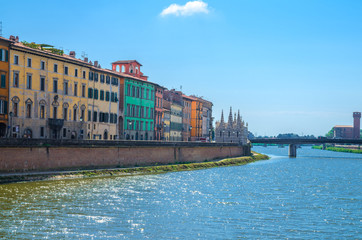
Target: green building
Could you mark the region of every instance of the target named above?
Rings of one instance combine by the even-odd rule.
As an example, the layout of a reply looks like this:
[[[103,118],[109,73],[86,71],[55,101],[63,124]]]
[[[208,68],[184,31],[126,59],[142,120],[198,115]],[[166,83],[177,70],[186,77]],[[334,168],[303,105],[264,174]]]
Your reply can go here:
[[[112,70],[118,72],[121,77],[120,83],[119,116],[119,135],[121,139],[130,140],[154,140],[154,122],[155,100],[155,88],[153,83],[147,81],[147,77],[140,72],[140,68],[141,64],[134,60],[130,61],[119,61],[112,63]]]

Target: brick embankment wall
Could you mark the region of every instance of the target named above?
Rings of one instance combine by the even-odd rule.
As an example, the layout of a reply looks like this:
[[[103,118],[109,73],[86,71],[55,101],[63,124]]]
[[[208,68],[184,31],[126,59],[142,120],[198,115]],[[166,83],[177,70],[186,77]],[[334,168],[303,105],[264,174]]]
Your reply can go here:
[[[30,140],[16,139],[0,139],[0,173],[49,171],[62,170],[91,169],[121,167],[148,166],[158,164],[166,164],[192,162],[200,162],[223,158],[250,155],[250,147],[231,143],[226,144],[206,143],[197,143],[183,142],[175,143],[136,141],[64,141],[44,140],[28,139]]]

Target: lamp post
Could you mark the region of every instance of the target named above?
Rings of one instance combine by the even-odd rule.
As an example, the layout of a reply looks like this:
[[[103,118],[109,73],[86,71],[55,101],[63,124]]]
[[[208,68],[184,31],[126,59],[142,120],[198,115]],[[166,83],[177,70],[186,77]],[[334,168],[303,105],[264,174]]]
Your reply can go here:
[[[191,141],[191,134],[192,126],[189,126],[189,141]]]
[[[130,139],[131,141],[131,130],[132,122],[133,121],[129,120],[129,129]]]
[[[11,112],[9,113],[10,119],[9,133],[9,137],[12,138],[12,124],[13,112]]]

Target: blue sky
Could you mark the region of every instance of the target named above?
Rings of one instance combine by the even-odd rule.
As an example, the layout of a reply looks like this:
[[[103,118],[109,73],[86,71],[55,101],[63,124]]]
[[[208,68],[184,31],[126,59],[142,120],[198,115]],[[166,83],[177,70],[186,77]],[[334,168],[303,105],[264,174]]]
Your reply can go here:
[[[110,63],[117,60],[137,59],[143,65],[142,70],[152,82],[156,82],[168,88],[182,89],[186,93],[202,96],[214,103],[214,116],[216,120],[220,119],[221,109],[228,116],[230,105],[235,111],[239,109],[245,121],[249,123],[249,130],[258,135],[274,135],[291,132],[299,134],[323,135],[337,124],[352,124],[352,111],[362,111],[362,1],[306,0],[301,1],[279,0],[242,0],[228,1],[206,0],[186,5],[188,1],[175,0],[133,1],[116,0],[112,1],[34,1],[19,1],[2,2],[2,8],[7,10],[0,15],[3,36],[18,35],[22,41],[52,44],[57,47],[61,47],[66,51],[75,50],[79,59],[84,51],[90,60],[98,60],[102,67],[110,68]]]

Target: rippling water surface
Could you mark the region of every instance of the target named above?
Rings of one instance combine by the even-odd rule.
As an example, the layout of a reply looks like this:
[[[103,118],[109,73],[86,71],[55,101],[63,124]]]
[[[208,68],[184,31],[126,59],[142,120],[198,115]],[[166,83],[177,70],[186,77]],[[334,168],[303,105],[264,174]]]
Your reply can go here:
[[[362,234],[362,155],[330,152],[306,148],[298,149],[298,157],[294,159],[287,158],[287,148],[267,147],[254,147],[254,150],[271,155],[272,159],[235,167],[228,167],[154,175],[54,181],[0,185],[0,239],[244,239],[362,239]]]

